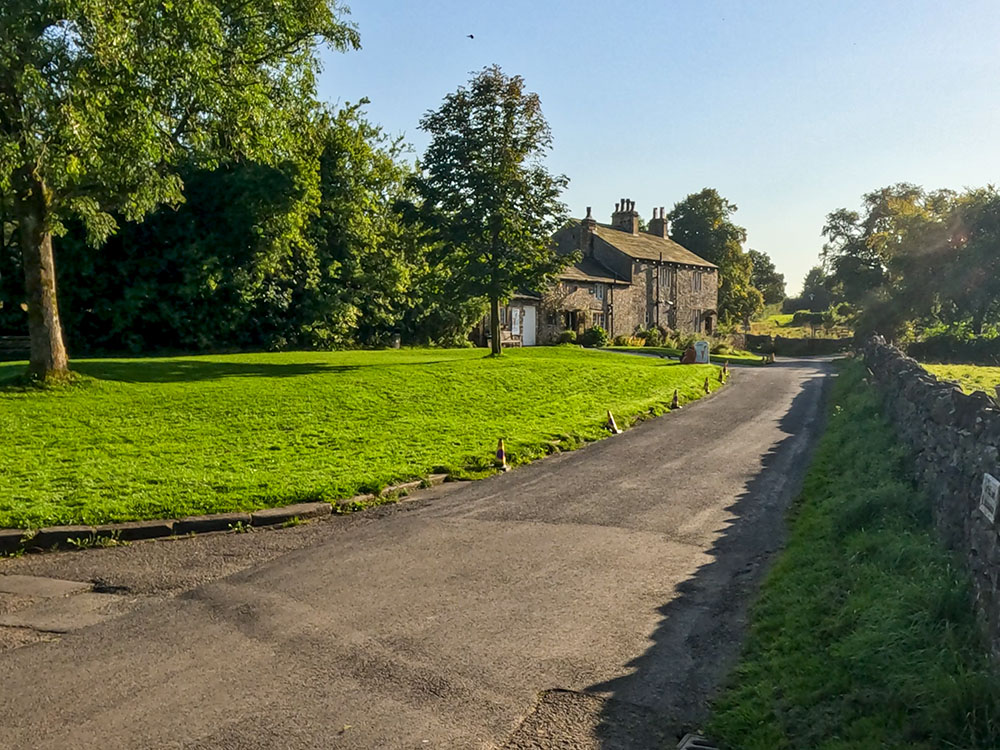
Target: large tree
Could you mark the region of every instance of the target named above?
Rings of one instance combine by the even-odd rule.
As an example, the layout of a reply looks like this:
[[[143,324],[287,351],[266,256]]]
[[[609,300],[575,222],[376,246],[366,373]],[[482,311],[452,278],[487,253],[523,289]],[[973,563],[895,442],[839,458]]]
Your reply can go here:
[[[763,308],[763,295],[752,283],[753,262],[750,256],[743,249],[747,231],[730,220],[738,207],[721,196],[715,189],[706,188],[699,192],[691,194],[676,204],[668,216],[671,222],[671,238],[701,257],[718,266],[720,277],[718,311],[720,319],[725,321],[748,320]]]
[[[455,272],[459,295],[489,299],[493,354],[500,354],[500,305],[520,289],[539,289],[549,283],[566,261],[555,253],[550,236],[565,221],[565,207],[558,199],[568,181],[564,176],[553,176],[541,162],[552,145],[551,131],[542,113],[539,96],[526,90],[521,76],[508,76],[497,66],[491,66],[474,75],[469,84],[448,95],[439,109],[426,113],[419,126],[432,136],[422,163],[424,172],[417,184],[428,223],[436,230]]]
[[[210,167],[229,157],[252,158],[266,164],[280,162],[295,146],[294,134],[313,100],[318,39],[340,50],[359,46],[356,28],[340,19],[346,11],[333,0],[186,0],[172,3],[161,0],[8,0],[0,6],[0,158],[0,192],[11,194],[25,279],[31,347],[30,372],[38,378],[60,377],[69,370],[57,305],[53,236],[62,232],[67,218],[81,219],[95,244],[117,229],[115,216],[137,221],[161,203],[180,203],[183,185],[177,169],[184,162]]]
[[[751,258],[752,265],[751,284],[761,292],[765,304],[772,304],[782,301],[785,297],[785,282],[784,275],[777,272],[775,265],[766,253],[752,249],[747,249],[747,255]]]

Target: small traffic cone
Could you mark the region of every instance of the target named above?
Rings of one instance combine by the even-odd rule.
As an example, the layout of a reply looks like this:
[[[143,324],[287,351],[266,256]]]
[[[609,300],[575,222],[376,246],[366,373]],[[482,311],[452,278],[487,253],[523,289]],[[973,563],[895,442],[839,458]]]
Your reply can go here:
[[[621,431],[618,427],[610,410],[607,413],[608,420],[607,418],[606,428],[614,435],[621,434]]]
[[[499,470],[503,472],[509,471],[509,467],[506,460],[506,456],[503,439],[501,438],[498,442],[496,453],[496,465]]]
[[[709,378],[706,376],[704,383],[704,391],[706,394],[710,393],[710,389]]]
[[[672,410],[681,408],[679,401],[679,394],[678,389],[675,388],[673,395],[672,401],[670,407]]]

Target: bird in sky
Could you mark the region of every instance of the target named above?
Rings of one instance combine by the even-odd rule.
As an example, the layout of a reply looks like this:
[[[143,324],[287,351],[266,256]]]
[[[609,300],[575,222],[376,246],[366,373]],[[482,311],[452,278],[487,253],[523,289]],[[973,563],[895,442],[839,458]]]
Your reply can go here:
[[[471,39],[474,39],[474,35],[472,34],[470,34],[466,36]]]

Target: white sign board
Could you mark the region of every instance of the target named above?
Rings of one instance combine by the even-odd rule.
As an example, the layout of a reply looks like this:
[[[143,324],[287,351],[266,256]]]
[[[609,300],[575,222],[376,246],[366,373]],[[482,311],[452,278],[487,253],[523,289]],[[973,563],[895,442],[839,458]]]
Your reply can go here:
[[[984,476],[981,499],[979,509],[991,523],[995,522],[996,515],[1000,498],[1000,480],[985,472]]]
[[[709,345],[707,341],[698,341],[694,343],[695,353],[695,362],[699,364],[709,364]]]

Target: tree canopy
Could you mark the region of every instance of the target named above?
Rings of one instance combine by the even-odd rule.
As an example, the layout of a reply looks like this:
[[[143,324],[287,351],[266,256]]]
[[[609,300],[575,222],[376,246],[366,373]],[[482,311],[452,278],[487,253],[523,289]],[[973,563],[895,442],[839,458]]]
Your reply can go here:
[[[215,0],[94,2],[90,0],[12,0],[0,6],[0,130],[0,191],[13,195],[11,212],[19,230],[19,250],[24,268],[33,373],[41,378],[66,372],[67,366],[56,297],[52,235],[64,232],[66,220],[78,219],[94,244],[116,231],[120,220],[138,220],[162,203],[177,204],[183,199],[182,164],[211,168],[232,157],[247,158],[275,166],[295,151],[298,126],[307,116],[313,101],[317,40],[342,51],[359,46],[358,34],[334,0],[290,0],[281,4],[259,0]]]
[[[772,304],[782,301],[786,294],[784,275],[777,272],[773,262],[766,253],[753,249],[748,249],[747,253],[752,263],[751,284],[761,292],[765,304]]]
[[[668,216],[671,223],[671,238],[696,254],[719,267],[719,318],[724,321],[747,320],[760,311],[763,305],[763,295],[752,283],[753,263],[751,256],[743,250],[747,230],[731,221],[731,216],[737,211],[737,206],[724,198],[714,188],[705,188],[700,192],[691,194],[676,204]]]
[[[815,287],[824,289],[828,304],[847,304],[853,312],[853,323],[859,331],[878,330],[893,337],[915,329],[927,330],[943,326],[979,335],[1000,321],[1000,195],[993,186],[956,192],[949,190],[928,191],[910,183],[899,183],[864,194],[860,210],[839,208],[828,215],[822,231],[827,240],[822,253],[823,267],[816,271]]]
[[[422,200],[422,216],[440,241],[460,296],[489,300],[493,353],[500,354],[499,305],[520,290],[536,290],[551,281],[567,260],[556,254],[550,238],[565,219],[566,207],[558,200],[568,181],[564,176],[551,175],[542,160],[552,146],[552,133],[542,113],[539,96],[526,90],[522,77],[507,75],[497,66],[490,66],[475,74],[469,84],[446,96],[441,106],[423,117],[419,126],[432,137],[422,161],[423,172],[414,184]]]

